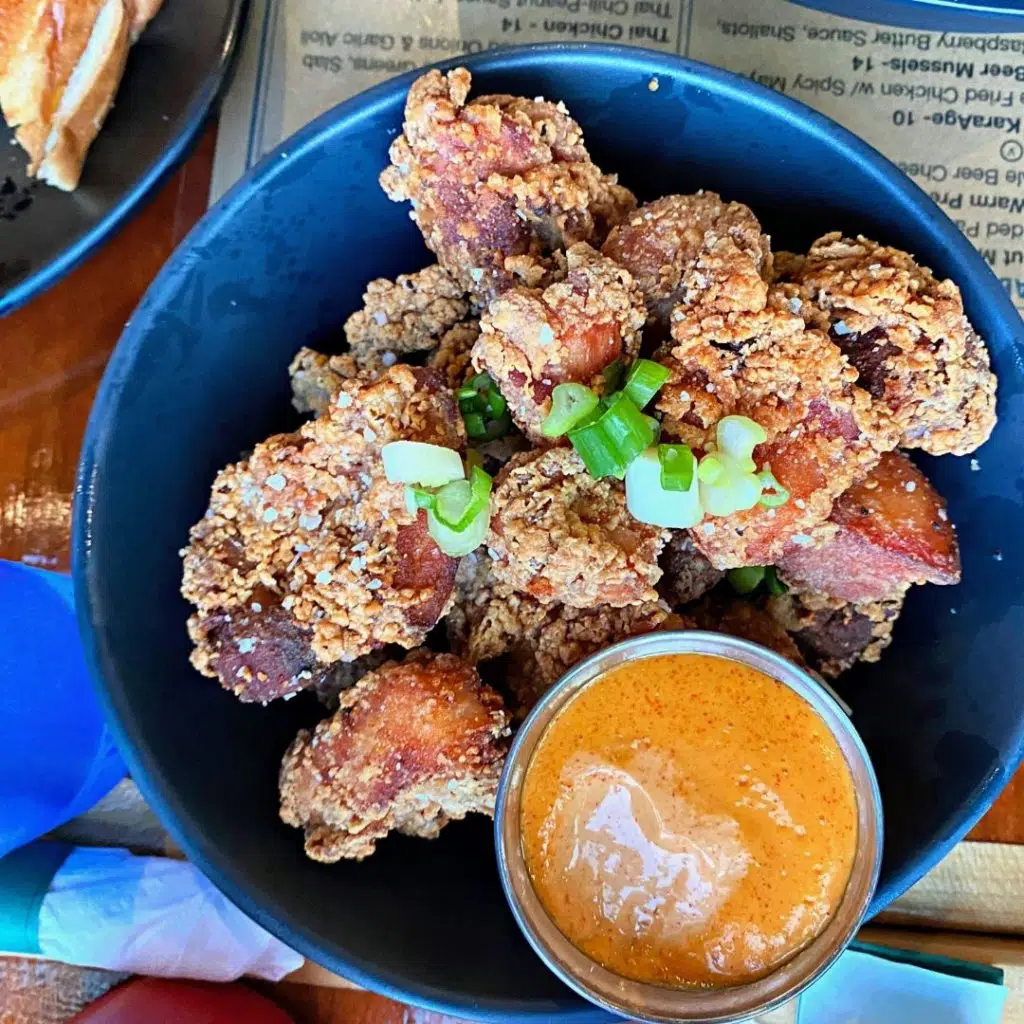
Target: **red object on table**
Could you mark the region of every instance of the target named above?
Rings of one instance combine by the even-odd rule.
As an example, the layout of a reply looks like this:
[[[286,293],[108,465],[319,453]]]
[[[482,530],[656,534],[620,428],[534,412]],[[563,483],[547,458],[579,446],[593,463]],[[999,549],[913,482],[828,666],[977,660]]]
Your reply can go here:
[[[241,983],[219,984],[144,978],[131,981],[114,989],[72,1019],[71,1024],[294,1024],[293,1019],[269,1000]]]

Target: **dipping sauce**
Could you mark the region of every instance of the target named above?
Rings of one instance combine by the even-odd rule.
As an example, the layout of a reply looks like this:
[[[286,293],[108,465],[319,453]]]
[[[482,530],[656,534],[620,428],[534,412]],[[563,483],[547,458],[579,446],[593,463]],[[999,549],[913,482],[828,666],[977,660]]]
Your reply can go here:
[[[522,792],[521,829],[525,861],[539,899],[560,931],[579,949],[615,973],[639,981],[686,987],[725,986],[749,981],[767,973],[813,938],[824,926],[841,900],[851,871],[857,839],[857,803],[851,774],[837,741],[812,707],[790,688],[749,666],[703,653],[647,657],[619,666],[586,687],[560,711],[545,731],[528,766]]]

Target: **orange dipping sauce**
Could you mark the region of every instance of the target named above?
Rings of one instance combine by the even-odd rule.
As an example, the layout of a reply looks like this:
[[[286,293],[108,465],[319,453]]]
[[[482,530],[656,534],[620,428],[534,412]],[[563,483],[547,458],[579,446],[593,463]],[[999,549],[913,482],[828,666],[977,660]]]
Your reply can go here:
[[[616,974],[640,981],[680,987],[716,987],[747,982],[767,973],[811,940],[825,925],[841,899],[851,872],[857,839],[857,803],[851,774],[836,739],[808,703],[789,687],[744,664],[700,653],[649,657],[616,667],[581,691],[557,715],[542,736],[525,775],[521,807],[521,833],[526,864],[539,899],[560,931],[583,952]]]

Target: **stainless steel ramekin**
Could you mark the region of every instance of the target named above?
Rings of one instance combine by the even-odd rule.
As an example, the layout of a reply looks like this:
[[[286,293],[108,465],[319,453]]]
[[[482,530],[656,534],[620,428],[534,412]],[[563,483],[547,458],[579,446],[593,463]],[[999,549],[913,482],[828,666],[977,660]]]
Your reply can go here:
[[[577,665],[545,694],[521,727],[508,757],[497,796],[495,830],[498,866],[505,894],[519,926],[541,959],[568,986],[597,1005],[636,1020],[648,1022],[732,1022],[770,1010],[796,995],[830,966],[854,936],[865,915],[878,880],[882,849],[882,806],[876,778],[867,753],[853,725],[834,698],[813,677],[779,655],[759,645],[717,633],[684,631],[652,633],[611,646]],[[821,933],[772,972],[756,981],[715,989],[674,988],[627,979],[609,971],[574,946],[547,915],[531,883],[521,842],[521,796],[526,771],[544,731],[569,701],[615,666],[647,657],[678,653],[699,653],[727,658],[753,667],[784,684],[804,698],[826,724],[842,750],[853,779],[858,809],[858,840],[850,878],[837,909]]]

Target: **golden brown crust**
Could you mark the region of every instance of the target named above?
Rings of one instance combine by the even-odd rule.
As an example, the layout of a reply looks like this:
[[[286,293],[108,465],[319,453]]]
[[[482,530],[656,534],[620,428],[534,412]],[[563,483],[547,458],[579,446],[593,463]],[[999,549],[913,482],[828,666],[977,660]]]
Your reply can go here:
[[[353,357],[346,355],[328,356],[305,346],[297,352],[288,369],[292,392],[292,404],[299,413],[311,413],[315,416],[321,416],[327,412],[339,393],[344,380],[358,375],[360,371]]]
[[[899,446],[923,449],[933,455],[971,453],[988,439],[996,422],[995,405],[996,380],[991,371],[987,349],[966,318],[959,289],[951,280],[938,280],[907,253],[863,238],[849,239],[836,232],[816,240],[806,257],[786,267],[787,278],[800,287],[804,317],[817,328],[825,330],[859,371],[858,383],[881,405],[900,431]]]
[[[266,700],[316,682],[315,678],[266,672],[268,662],[276,669],[312,660],[295,652],[301,636],[319,665],[351,660],[392,642],[406,648],[417,646],[443,614],[453,589],[456,560],[442,554],[428,533],[422,512],[415,518],[405,508],[403,487],[386,480],[379,450],[391,440],[415,440],[461,449],[465,442],[453,397],[433,370],[396,365],[375,380],[364,376],[345,380],[327,414],[304,425],[297,434],[277,435],[256,446],[250,458],[223,470],[215,481],[207,514],[193,529],[184,553],[183,595],[199,609],[189,626],[194,641],[193,664],[244,699]],[[223,616],[236,617],[245,609],[247,633],[241,637],[221,623]],[[275,596],[256,600],[257,610],[252,607],[257,587]],[[211,633],[210,620],[220,627]]]
[[[750,209],[739,202],[725,203],[717,193],[701,191],[691,195],[669,195],[637,208],[611,232],[601,251],[632,272],[644,296],[652,324],[666,330],[671,312],[678,305],[688,306],[698,301],[707,312],[725,313],[737,310],[759,310],[765,306],[767,287],[765,280],[771,261],[769,241]]]
[[[585,384],[600,393],[605,390],[604,371],[617,360],[630,361],[638,354],[645,313],[642,298],[629,273],[582,242],[568,249],[566,278],[543,289],[512,288],[493,301],[481,319],[481,333],[472,353],[473,366],[496,379],[516,424],[536,444],[551,443],[540,430],[551,407],[551,393],[559,383],[574,382]]]
[[[472,372],[471,353],[480,333],[479,320],[467,320],[452,327],[441,336],[437,346],[429,355],[427,359],[428,366],[439,371],[444,377],[448,386],[454,391],[464,384]]]
[[[280,773],[281,819],[304,830],[306,854],[312,859],[325,862],[368,857],[390,831],[434,839],[448,822],[472,813],[493,814],[497,786],[508,744],[508,720],[499,695],[482,683],[475,670],[454,656],[420,651],[408,656],[403,663],[390,662],[364,676],[355,686],[341,693],[339,711],[311,732],[302,730],[284,756]]]
[[[658,601],[654,585],[662,574],[656,561],[669,532],[637,522],[627,511],[623,484],[612,479],[596,480],[588,474],[582,461],[572,449],[555,448],[535,451],[513,457],[498,477],[493,496],[491,528],[487,543],[494,561],[493,574],[501,583],[545,603],[555,602],[582,608],[605,604],[617,607]]]
[[[895,433],[873,406],[869,396],[854,384],[856,373],[836,346],[821,332],[805,327],[803,319],[792,310],[789,286],[771,286],[763,310],[705,314],[700,303],[674,311],[672,357],[658,356],[672,371],[672,378],[659,396],[657,407],[667,416],[666,430],[700,450],[714,439],[714,427],[724,415],[737,414],[752,418],[766,430],[769,439],[753,453],[758,467],[769,466],[791,499],[774,510],[760,506],[722,518],[710,518],[690,532],[698,548],[718,569],[773,564],[789,539],[809,535],[830,513],[834,499],[873,467],[882,453],[895,445]]]
[[[667,627],[668,609],[662,602],[650,602],[618,608],[603,605],[587,608],[575,608],[559,604],[543,604],[526,594],[514,592],[494,578],[489,557],[481,551],[462,561],[457,580],[456,597],[447,619],[448,635],[454,651],[474,665],[508,655],[502,675],[514,697],[516,717],[525,717],[542,694],[575,664],[612,643],[660,628],[679,628],[678,621]]]
[[[351,357],[361,369],[379,370],[393,364],[401,355],[435,348],[443,335],[468,315],[469,303],[464,290],[450,274],[436,263],[412,274],[400,275],[393,281],[383,277],[370,281],[363,295],[364,306],[348,318],[344,327]]]
[[[636,203],[631,194],[593,164],[583,144],[581,130],[562,105],[510,96],[482,97],[467,104],[471,74],[461,67],[447,73],[431,70],[412,83],[407,101],[403,134],[391,145],[391,166],[381,174],[381,185],[392,200],[412,202],[412,216],[438,261],[483,304],[517,282],[536,287],[546,283],[556,265],[549,254],[579,241],[601,242],[609,227]]]
[[[892,640],[893,628],[902,608],[904,598],[902,594],[891,600],[856,603],[847,602],[808,592],[790,593],[768,597],[765,607],[775,620],[795,641],[813,668],[826,678],[835,678],[858,662],[876,663]]]

